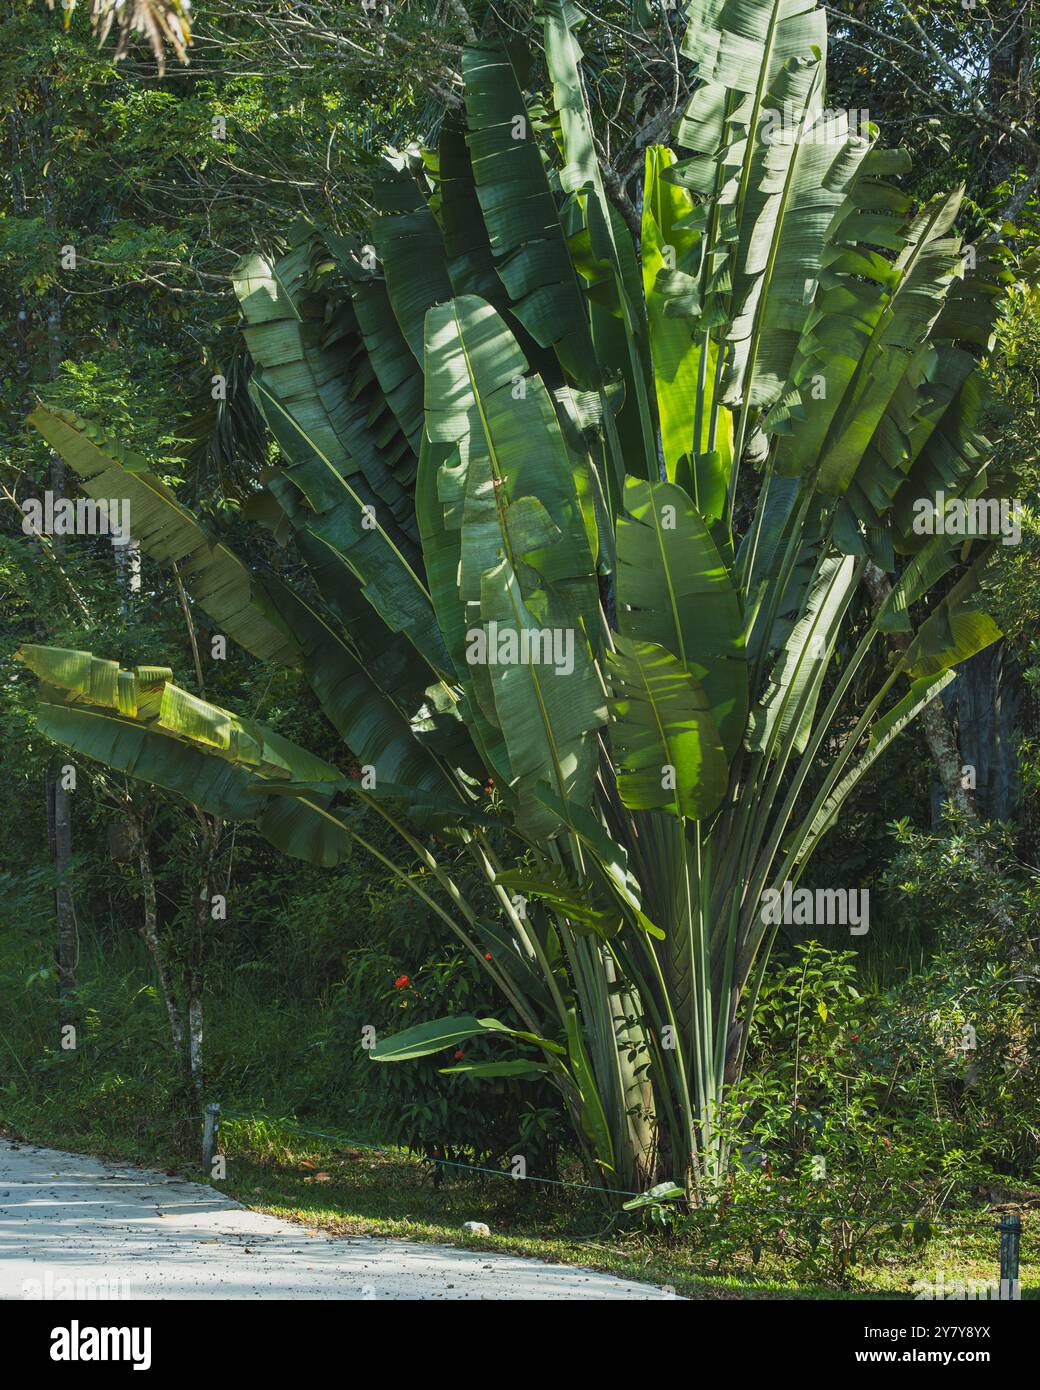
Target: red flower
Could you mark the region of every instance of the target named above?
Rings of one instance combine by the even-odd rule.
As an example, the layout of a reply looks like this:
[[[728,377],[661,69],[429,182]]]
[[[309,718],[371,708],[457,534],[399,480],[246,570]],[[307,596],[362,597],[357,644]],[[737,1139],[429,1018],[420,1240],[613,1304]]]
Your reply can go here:
[[[492,958],[492,952],[484,952],[484,959],[490,961]]]
[[[396,978],[394,982],[395,988],[401,989],[409,986],[411,982],[410,977],[406,973]]]
[[[859,1041],[859,1037],[858,1039],[858,1034],[850,1034],[850,1041],[854,1043]]]
[[[454,1053],[454,1058],[456,1061],[460,1061],[464,1059],[465,1055],[464,1051],[457,1049]]]

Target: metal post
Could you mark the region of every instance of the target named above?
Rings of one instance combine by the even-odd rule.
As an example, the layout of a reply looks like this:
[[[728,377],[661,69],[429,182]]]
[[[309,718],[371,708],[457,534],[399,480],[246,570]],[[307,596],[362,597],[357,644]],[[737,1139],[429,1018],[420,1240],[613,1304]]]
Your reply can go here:
[[[1003,1216],[999,1224],[1000,1240],[1000,1301],[1020,1299],[1019,1264],[1022,1225],[1020,1215],[1013,1213],[1008,1213]]]
[[[212,1162],[216,1152],[217,1135],[218,1131],[220,1106],[218,1103],[210,1103],[205,1107],[202,1152],[203,1167],[210,1171]]]

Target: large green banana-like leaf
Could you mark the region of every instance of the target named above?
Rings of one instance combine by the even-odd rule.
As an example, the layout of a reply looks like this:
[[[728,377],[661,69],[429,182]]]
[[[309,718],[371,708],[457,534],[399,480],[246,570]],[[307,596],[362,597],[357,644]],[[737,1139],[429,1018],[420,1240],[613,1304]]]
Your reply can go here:
[[[402,708],[400,701],[408,695],[409,670],[399,670],[401,653],[398,645],[387,641],[385,652],[363,662],[339,629],[334,618],[271,575],[263,581],[264,589],[293,631],[302,653],[304,672],[325,713],[359,763],[372,768],[377,783],[410,784],[416,788],[445,790],[451,785],[448,773],[440,766],[430,750],[417,739],[410,720],[415,711]]]
[[[457,446],[449,443],[434,444],[424,432],[416,484],[416,509],[424,562],[433,604],[445,644],[452,660],[456,680],[461,682],[466,674],[466,611],[459,594],[461,545],[461,529],[452,517],[451,525],[446,522],[444,504],[439,494],[442,469],[447,477],[454,477],[461,459]]]
[[[419,1024],[377,1042],[370,1052],[371,1059],[378,1062],[398,1062],[428,1056],[476,1036],[497,1035],[536,1045],[548,1053],[563,1056],[563,1049],[556,1043],[521,1030],[513,1029],[493,1018],[477,1018],[473,1014],[447,1017]]]
[[[805,313],[821,245],[815,234],[825,225],[834,190],[822,190],[825,177],[840,185],[846,178],[837,156],[846,132],[830,133],[820,122],[826,43],[825,16],[812,0],[733,0],[725,4],[705,0],[692,6],[682,50],[696,62],[699,81],[678,128],[677,140],[693,154],[674,170],[673,177],[709,200],[688,222],[704,228],[696,266],[697,293],[691,307],[703,329],[733,342],[726,373],[726,400],[743,401],[745,411],[775,397],[785,376],[785,355],[792,351]],[[791,143],[791,130],[812,131],[827,148],[812,151],[808,137]],[[783,281],[782,292],[767,293],[774,275]],[[739,448],[748,440],[748,418],[740,430]],[[762,371],[757,383],[753,368],[761,352]]]
[[[93,498],[125,499],[129,509],[129,530],[146,554],[161,562],[177,562],[190,590],[202,609],[238,644],[258,658],[294,665],[299,663],[300,653],[290,633],[253,582],[245,565],[225,546],[215,541],[166,485],[148,471],[147,462],[72,413],[39,404],[27,419],[76,473],[84,492]]]
[[[680,816],[701,820],[714,813],[726,793],[729,767],[705,690],[671,653],[655,643],[632,641],[620,636],[606,658],[612,689],[610,738],[617,768],[617,789],[624,804],[634,810],[667,809]]]
[[[656,413],[652,396],[652,372],[645,309],[631,238],[616,210],[606,196],[581,70],[582,51],[575,32],[585,21],[586,15],[568,0],[541,0],[546,63],[551,81],[566,163],[560,175],[564,191],[575,195],[585,214],[592,256],[607,266],[612,282],[612,295],[624,329],[623,348],[627,358],[626,387],[632,391],[637,407],[643,458],[628,458],[627,471],[651,478],[657,475],[658,454]]]
[[[961,496],[977,478],[988,461],[991,447],[979,428],[987,397],[973,358],[968,353],[944,344],[932,349],[935,377],[921,384],[921,395],[925,397],[912,419],[904,459],[905,473],[891,497],[896,544],[901,551],[915,551],[925,546],[927,538],[915,532],[916,506],[919,498],[935,498],[940,491],[948,498]],[[861,486],[862,467],[857,473],[856,486]]]
[[[421,364],[416,360],[394,314],[384,277],[367,263],[375,248],[361,247],[326,230],[323,237],[341,280],[349,286],[349,304],[338,299],[329,306],[330,334],[356,335],[360,347],[353,359],[357,366],[350,385],[353,392],[361,392],[373,378],[382,394],[390,417],[397,422],[402,438],[394,439],[391,422],[379,412],[378,393],[372,392],[372,409],[379,428],[379,438],[387,441],[387,453],[400,460],[393,464],[395,474],[405,487],[414,468],[421,441],[423,388]]]
[[[26,643],[16,655],[55,695],[67,700],[115,710],[129,718],[154,719],[159,713],[166,684],[173,678],[172,669],[158,666],[139,666],[130,671],[122,669],[117,661],[96,657],[88,652]]]
[[[835,544],[847,554],[868,555],[885,570],[893,569],[895,549],[916,549],[918,538],[906,539],[887,517],[900,490],[908,491],[907,474],[919,459],[920,476],[934,470],[957,479],[958,490],[978,472],[984,443],[973,428],[977,415],[978,384],[967,379],[973,364],[969,354],[950,343],[933,341],[970,320],[977,335],[984,320],[992,320],[994,287],[985,271],[961,289],[933,270],[952,243],[936,241],[948,209],[939,204],[917,220],[902,226],[895,215],[906,210],[908,199],[876,176],[905,168],[898,153],[874,150],[864,159],[851,194],[828,235],[831,245],[793,379],[802,386],[789,391],[771,413],[766,428],[784,436],[777,457],[782,471],[812,471],[838,429],[834,401],[852,383],[848,401],[856,400],[856,382],[871,384],[876,369],[864,366],[887,331],[903,346],[885,349],[890,374],[857,424],[857,443],[848,463],[842,494],[832,502],[828,528]],[[922,302],[941,308],[929,339],[923,341],[913,326]],[[880,243],[899,253],[895,265],[870,248]],[[953,312],[951,295],[965,299],[966,312]]]
[[[274,794],[268,795],[265,786],[253,787],[263,799],[255,823],[260,834],[284,854],[322,868],[334,868],[351,856],[355,843],[371,854],[373,848],[353,829],[350,816],[338,811],[323,797],[305,794],[291,796]]]
[[[384,158],[374,184],[374,202],[379,214],[373,222],[373,241],[382,265],[389,302],[402,333],[420,367],[423,363],[425,314],[430,307],[451,297],[453,292],[441,230],[404,156]]]
[[[69,703],[116,710],[126,719],[136,719],[165,733],[184,738],[264,776],[310,782],[335,780],[341,776],[336,768],[256,721],[245,719],[173,685],[166,668],[139,667],[133,672],[123,671],[116,662],[97,658],[89,653],[29,644],[22,647],[18,656],[51,691]],[[138,693],[138,685],[143,687],[144,699]]]
[[[716,369],[717,347],[709,337],[695,337],[691,319],[670,313],[676,274],[693,255],[701,234],[681,224],[693,211],[693,200],[687,191],[661,176],[675,164],[675,154],[665,146],[653,145],[646,150],[642,218],[641,260],[662,447],[667,479],[687,486],[701,515],[710,523],[723,517],[732,459],[732,422],[728,409],[719,411],[714,449],[709,449],[709,430]]]
[[[790,368],[788,385],[762,424],[766,432],[795,437],[781,440],[779,458],[782,472],[805,472],[822,451],[830,422],[903,274],[878,247],[898,256],[907,250],[910,228],[903,218],[911,206],[911,199],[885,180],[889,175],[905,173],[911,164],[905,152],[873,149],[863,157],[849,193],[835,216],[821,251],[821,270],[801,339]]]
[[[925,544],[915,551],[906,562],[878,612],[879,627],[884,631],[910,632],[912,628],[908,609],[939,584],[942,578],[959,564],[963,546],[963,538],[939,534],[925,539]],[[981,472],[960,494],[962,499],[969,500],[980,495],[985,490],[986,474]]]
[[[584,490],[584,479],[590,480],[598,546],[597,566],[600,576],[612,573],[616,564],[614,526],[623,486],[623,473],[614,465],[620,463],[621,453],[613,447],[618,442],[605,418],[611,411],[611,392],[606,390],[600,393],[580,392],[570,387],[561,387],[553,392],[553,401],[564,437],[576,465],[576,476],[582,483],[580,498],[585,516],[589,518],[590,510]],[[608,433],[613,437],[613,444],[607,439]]]
[[[466,614],[466,642],[474,635],[487,644],[486,659],[474,658],[476,647],[468,646],[464,666],[470,715],[480,714],[474,731],[501,772],[502,760],[493,728],[501,731],[512,791],[521,798],[521,823],[530,833],[551,831],[552,823],[531,793],[538,780],[547,776],[562,796],[590,794],[597,753],[592,733],[606,718],[603,696],[589,656],[589,638],[599,643],[600,619],[592,546],[598,537],[587,477],[570,454],[542,380],[530,374],[517,342],[493,307],[472,296],[463,296],[431,311],[427,318],[427,429],[431,452],[451,450],[437,469],[437,495],[443,510],[443,527],[429,515],[423,523],[438,584],[436,600],[443,628],[457,650],[459,639],[458,611]],[[453,572],[450,532],[460,531],[458,560]],[[503,662],[493,653],[512,642],[519,653]]]
[[[37,724],[48,738],[108,768],[182,796],[212,814],[225,819],[242,820],[255,818],[259,805],[252,791],[257,779],[251,772],[216,756],[205,753],[110,710],[49,700],[44,686],[37,707]]]
[[[672,483],[652,483],[630,478],[625,482],[625,514],[617,523],[619,623],[623,636],[664,646],[704,686],[726,753],[731,759],[743,736],[748,712],[748,681],[743,618],[737,593],[706,525],[685,491]]]
[[[570,256],[545,169],[514,67],[503,44],[491,42],[464,49],[462,63],[469,146],[474,180],[498,274],[508,293],[514,313],[537,344],[554,349],[568,375],[583,389],[597,389],[601,383],[590,336],[586,304]]]
[[[513,1059],[503,1061],[466,1064],[438,1068],[441,1075],[464,1075],[476,1078],[502,1078],[541,1077],[555,1069],[548,1064],[525,1059]]]
[[[470,151],[466,142],[465,124],[454,114],[448,114],[442,125],[438,146],[438,182],[441,195],[439,209],[448,271],[455,295],[473,294],[492,304],[503,314],[507,309],[508,301],[504,286],[498,275],[476,188]]]
[[[949,497],[964,494],[989,456],[989,444],[979,429],[986,401],[986,382],[976,369],[978,352],[990,349],[999,300],[1014,277],[1007,263],[1008,251],[987,240],[971,248],[971,260],[962,279],[953,281],[931,335],[935,345],[922,391],[923,401],[914,412],[908,440],[909,468],[893,501],[897,549],[917,550],[927,542],[913,531],[914,506],[918,498],[933,497],[941,490]]]
[[[349,853],[353,832],[329,807],[330,791],[341,778],[339,771],[265,726],[209,704],[170,683],[168,668],[138,667],[132,672],[87,653],[27,645],[18,655],[42,682],[37,722],[48,737],[109,768],[179,795],[222,819],[255,821],[260,832],[282,851],[320,866],[333,867]],[[329,794],[286,796],[282,790],[285,781],[329,786]]]
[[[941,692],[954,678],[954,671],[946,670],[934,676],[922,677],[914,681],[906,695],[871,727],[867,750],[852,769],[841,778],[809,825],[801,842],[797,860],[802,862],[809,857],[819,840],[834,824],[843,804],[871,767],[890,744],[909,724],[924,707],[939,696]]]
[[[752,407],[768,406],[781,397],[821,272],[828,228],[847,199],[871,143],[867,137],[849,129],[847,114],[821,114],[817,109],[823,64],[791,61],[769,96],[770,109],[786,114],[778,129],[765,128],[758,133],[765,147],[755,165],[740,224],[735,260],[732,320],[728,334],[732,349],[724,381],[727,399],[740,399]]]
[[[929,342],[922,345],[892,397],[843,496],[836,503],[831,529],[834,542],[847,554],[868,554],[884,571],[895,569],[895,553],[918,550],[925,539],[913,533],[913,508],[907,499],[929,494],[909,485],[908,477],[945,479],[947,495],[956,495],[974,480],[981,468],[987,444],[975,428],[981,411],[981,393],[972,357],[958,348]]]
[[[560,912],[575,931],[593,931],[605,939],[615,937],[623,926],[623,916],[616,906],[603,903],[591,879],[574,884],[559,865],[546,863],[538,867],[507,870],[496,875],[496,883],[528,898],[537,898]]]
[[[540,377],[529,373],[527,361],[505,323],[491,306],[473,296],[461,296],[427,315],[426,427],[430,442],[459,450],[457,465],[442,464],[437,474],[446,527],[463,529],[457,588],[462,603],[479,602],[482,576],[505,556],[518,573],[521,563],[532,568],[575,608],[575,620],[582,620],[589,640],[599,643],[599,604],[595,576],[596,517],[590,477],[569,452],[550,399]]]
[[[948,198],[938,198],[911,223],[907,247],[895,263],[902,277],[884,307],[879,325],[864,353],[839,417],[840,426],[830,434],[820,466],[818,487],[827,494],[841,493],[848,485],[893,394],[907,370],[909,355],[924,341],[942,309],[943,300],[959,269],[962,252],[960,238],[949,234],[962,200],[959,192]]]
[[[926,677],[941,673],[946,668],[964,660],[998,640],[1002,634],[998,626],[982,606],[985,601],[983,584],[987,571],[993,564],[993,553],[990,548],[964,573],[922,625],[905,655],[907,673],[914,677]]]
[[[812,374],[823,383],[822,393],[780,442],[776,465],[782,473],[801,473],[812,469],[821,492],[839,497],[850,484],[895,393],[911,368],[915,353],[936,320],[960,262],[959,241],[948,234],[960,202],[960,195],[936,199],[901,233],[904,245],[893,266],[883,260],[876,274],[889,288],[845,274],[822,296],[820,316],[807,331],[808,344],[803,343],[799,380],[807,385]]]
[[[463,693],[457,708],[483,761],[484,770],[491,775],[509,802],[509,787],[513,779],[508,750],[495,716],[487,675],[483,668],[471,666],[467,660],[469,624],[467,617],[468,606],[460,601],[459,587],[461,546],[461,527],[445,523],[445,509],[438,492],[441,469],[446,468],[446,478],[452,478],[460,452],[451,444],[434,444],[424,437],[417,482],[416,503],[425,559],[435,610]]]
[[[250,386],[290,466],[270,480],[269,487],[295,529],[298,544],[327,603],[346,624],[360,577],[365,598],[393,633],[403,633],[436,676],[451,670],[421,569],[413,500],[378,458],[372,461],[372,436],[353,419],[354,433],[347,433],[345,412],[328,413],[322,386],[333,367],[303,315],[312,249],[308,242],[276,267],[259,257],[243,261],[236,272],[235,286],[254,333],[251,348],[265,357]]]
[[[816,580],[808,595],[804,613],[792,629],[784,643],[767,687],[760,701],[753,707],[747,739],[748,747],[757,751],[782,751],[792,746],[800,752],[804,750],[827,668],[847,609],[859,582],[859,568],[851,557],[831,557],[823,562]]]
[[[682,44],[682,53],[696,65],[697,77],[704,83],[763,99],[788,59],[807,57],[815,48],[825,59],[827,38],[825,13],[815,0],[691,0],[687,10],[687,27]],[[708,150],[719,148],[717,138]]]
[[[344,477],[263,382],[252,382],[271,430],[293,465],[269,481],[269,487],[294,527],[297,543],[327,603],[346,621],[346,613],[355,591],[354,579],[360,579],[364,596],[392,633],[404,633],[435,676],[450,672],[451,665],[438,628],[419,559],[406,539],[352,479]]]
[[[910,554],[927,546],[927,537],[914,532],[915,508],[919,498],[961,496],[976,481],[990,450],[979,428],[985,402],[984,380],[976,370],[978,349],[987,349],[993,332],[998,298],[1011,279],[1004,251],[985,241],[965,252],[964,276],[952,281],[928,340],[920,346],[889,402],[849,486],[836,509],[833,527],[834,539],[849,553],[867,553],[883,569],[892,570],[896,551]]]
[[[329,304],[322,290],[334,262],[314,229],[300,220],[293,228],[291,250],[276,262],[259,254],[241,258],[231,277],[245,322],[244,338],[258,370],[253,379],[262,388],[261,401],[274,397],[310,441],[315,452],[331,460],[367,502],[388,514],[383,519],[414,538],[414,520],[407,492],[393,471],[407,445],[373,377],[355,324],[351,323],[345,288],[340,291],[341,311],[335,325],[325,322]],[[269,426],[277,433],[277,423],[266,409]]]
[[[517,824],[531,835],[548,834],[558,828],[535,793],[539,782],[546,781],[560,798],[589,802],[599,753],[595,733],[607,720],[607,708],[602,688],[581,630],[575,627],[572,612],[550,591],[529,590],[525,597],[508,559],[482,576],[479,633],[486,634],[487,668],[497,721],[508,750],[514,790],[521,800]],[[506,660],[494,657],[495,648],[507,651],[509,642],[515,644]]]
[[[482,771],[462,717],[457,690],[443,681],[432,684],[431,670],[405,636],[390,631],[367,600],[364,585],[333,550],[304,531],[299,535],[299,545],[328,604],[302,596],[268,573],[259,579],[260,587],[297,637],[305,674],[324,710],[355,756],[382,780],[402,782],[410,775],[418,786],[444,786],[444,778],[461,769],[470,777]]]

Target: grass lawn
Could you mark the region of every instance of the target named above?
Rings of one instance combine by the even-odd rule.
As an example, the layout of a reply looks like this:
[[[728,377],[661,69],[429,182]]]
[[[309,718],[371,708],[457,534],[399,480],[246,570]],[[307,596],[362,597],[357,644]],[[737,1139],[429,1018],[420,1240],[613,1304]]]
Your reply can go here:
[[[632,1216],[612,1217],[595,1197],[577,1188],[545,1185],[456,1169],[443,1170],[399,1152],[353,1147],[306,1135],[276,1121],[223,1118],[219,1146],[225,1157],[226,1177],[212,1185],[248,1206],[332,1235],[396,1238],[535,1257],[550,1262],[577,1264],[673,1288],[677,1293],[701,1299],[909,1299],[917,1280],[935,1281],[941,1272],[948,1293],[959,1280],[971,1285],[998,1278],[998,1213],[979,1210],[977,1223],[954,1222],[919,1248],[900,1247],[872,1266],[856,1269],[844,1286],[813,1283],[777,1250],[763,1249],[757,1261],[739,1250],[720,1259],[704,1240],[643,1229]],[[95,1131],[85,1145],[53,1123],[27,1124],[23,1110],[16,1125],[7,1124],[7,1135],[32,1142],[156,1164],[203,1182],[206,1174],[158,1147]],[[1040,1244],[1027,1214],[1022,1245],[1021,1285],[1024,1298],[1040,1298]],[[491,1236],[473,1236],[461,1227],[470,1219],[487,1223]]]

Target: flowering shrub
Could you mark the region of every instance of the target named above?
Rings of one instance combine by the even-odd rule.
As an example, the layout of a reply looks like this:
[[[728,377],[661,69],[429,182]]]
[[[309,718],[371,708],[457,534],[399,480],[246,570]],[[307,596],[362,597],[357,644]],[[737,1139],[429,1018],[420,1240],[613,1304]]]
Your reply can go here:
[[[403,1144],[430,1157],[508,1168],[512,1156],[522,1154],[530,1174],[555,1174],[559,1147],[567,1128],[556,1095],[539,1079],[504,1077],[479,1078],[444,1073],[443,1069],[465,1063],[500,1059],[493,1045],[474,1037],[462,1047],[448,1046],[441,1053],[402,1065],[366,1068],[366,1114],[373,1132],[386,1142]],[[382,930],[366,934],[366,942],[347,952],[343,977],[335,990],[344,1034],[355,1038],[359,1054],[364,1052],[363,1028],[374,1027],[376,1040],[417,1023],[445,1016],[487,1012],[487,990],[479,963],[459,949],[443,946],[443,934],[416,914],[411,899],[390,886],[372,903]],[[497,1016],[508,1023],[509,1008],[498,1007]]]

